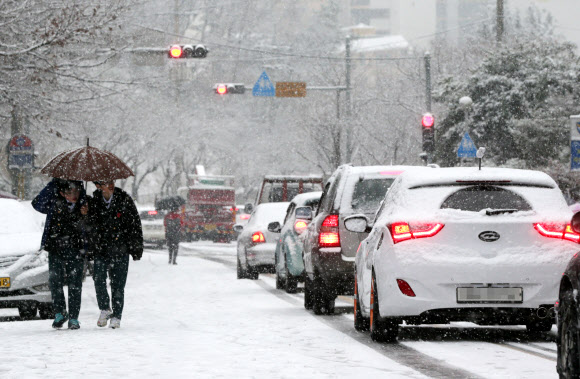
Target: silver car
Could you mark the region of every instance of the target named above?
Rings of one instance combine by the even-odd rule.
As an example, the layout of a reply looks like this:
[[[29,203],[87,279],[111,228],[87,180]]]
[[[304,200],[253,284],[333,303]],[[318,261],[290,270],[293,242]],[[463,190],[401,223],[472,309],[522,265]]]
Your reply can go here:
[[[260,204],[254,209],[246,226],[238,224],[234,225],[234,230],[239,233],[237,244],[237,278],[242,279],[246,278],[255,280],[258,279],[260,272],[274,272],[276,246],[280,237],[279,230],[279,226],[284,219],[289,203],[287,202],[280,202],[276,203],[266,203]],[[278,222],[278,232],[273,231],[268,228],[269,224]]]
[[[48,261],[47,252],[39,250],[43,227],[43,216],[33,210],[29,204],[11,199],[0,199],[0,308],[17,308],[22,319],[29,319],[34,317],[39,313],[41,318],[46,319],[54,317],[51,296],[48,283]]]

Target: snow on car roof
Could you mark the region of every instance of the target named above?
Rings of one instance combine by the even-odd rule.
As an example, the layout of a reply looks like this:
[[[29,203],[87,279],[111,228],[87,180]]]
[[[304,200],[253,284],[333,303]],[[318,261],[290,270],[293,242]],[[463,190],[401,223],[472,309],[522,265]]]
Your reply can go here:
[[[313,191],[315,192],[310,192],[297,195],[292,199],[292,202],[298,205],[301,205],[307,202],[313,201],[315,200],[319,200],[322,194],[322,191]]]
[[[250,223],[253,225],[266,225],[272,222],[278,221],[278,222],[282,223],[286,213],[288,207],[290,203],[288,202],[278,202],[276,203],[264,203],[257,205],[250,219]]]
[[[505,168],[488,168],[484,167],[480,170],[476,167],[429,168],[423,167],[414,167],[401,175],[402,185],[407,188],[412,188],[424,186],[430,186],[478,182],[505,182],[505,184],[518,185],[538,186],[552,188],[557,188],[557,185],[553,179],[545,173],[539,171]]]
[[[265,181],[266,180],[287,180],[285,181],[300,180],[318,179],[322,180],[322,175],[314,174],[310,174],[308,175],[268,175],[264,176]]]

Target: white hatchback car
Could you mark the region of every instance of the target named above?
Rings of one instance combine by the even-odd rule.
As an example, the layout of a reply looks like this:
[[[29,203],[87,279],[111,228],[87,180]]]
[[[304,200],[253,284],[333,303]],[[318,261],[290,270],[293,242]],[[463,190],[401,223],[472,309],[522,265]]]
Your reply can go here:
[[[166,240],[164,223],[165,211],[160,211],[153,209],[142,209],[139,213],[142,225],[143,239],[145,243],[155,244],[159,247],[163,246]]]
[[[525,324],[530,332],[550,331],[554,320],[553,306],[558,296],[559,280],[569,260],[578,250],[579,235],[572,231],[569,224],[572,215],[557,185],[548,175],[536,171],[494,168],[415,168],[404,172],[391,186],[374,220],[370,222],[364,215],[353,215],[345,220],[345,226],[352,231],[363,232],[371,230],[369,236],[360,244],[355,261],[355,328],[359,330],[370,329],[374,341],[395,341],[399,324],[446,323],[450,321],[470,321],[482,324]]]
[[[47,253],[39,250],[41,243],[44,216],[37,212],[28,204],[17,200],[0,198],[0,308],[17,308],[22,319],[34,318],[39,311],[41,319],[53,318],[52,301],[48,283],[49,278]]]
[[[289,202],[278,202],[276,203],[262,203],[255,207],[248,222],[245,226],[238,224],[234,224],[234,230],[239,233],[237,241],[237,278],[242,279],[246,278],[254,280],[258,279],[260,272],[274,272],[276,246],[281,233],[268,230],[268,224],[276,222],[281,224],[285,217]]]

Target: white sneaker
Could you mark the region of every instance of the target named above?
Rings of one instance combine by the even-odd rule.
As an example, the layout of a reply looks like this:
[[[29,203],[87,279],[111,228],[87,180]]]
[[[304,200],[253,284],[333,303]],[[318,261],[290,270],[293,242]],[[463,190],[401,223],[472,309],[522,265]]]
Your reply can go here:
[[[100,314],[99,318],[97,322],[97,326],[102,327],[108,326],[107,325],[107,323],[112,313],[110,310],[102,310]]]
[[[110,322],[109,327],[114,329],[119,328],[120,328],[120,324],[121,320],[117,318],[114,317],[110,319]]]

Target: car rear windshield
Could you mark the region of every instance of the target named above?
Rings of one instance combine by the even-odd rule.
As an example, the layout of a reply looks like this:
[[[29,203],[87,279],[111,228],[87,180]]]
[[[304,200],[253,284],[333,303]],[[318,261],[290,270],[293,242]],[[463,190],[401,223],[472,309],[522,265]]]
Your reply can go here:
[[[442,210],[446,208],[477,212],[486,209],[493,209],[497,210],[504,209],[508,209],[520,211],[527,211],[532,210],[531,206],[524,198],[512,191],[495,186],[470,186],[456,191],[445,199],[441,206]]]
[[[367,179],[359,181],[355,184],[351,202],[352,211],[369,212],[373,212],[378,208],[380,201],[384,198],[387,191],[393,182],[393,178]]]

